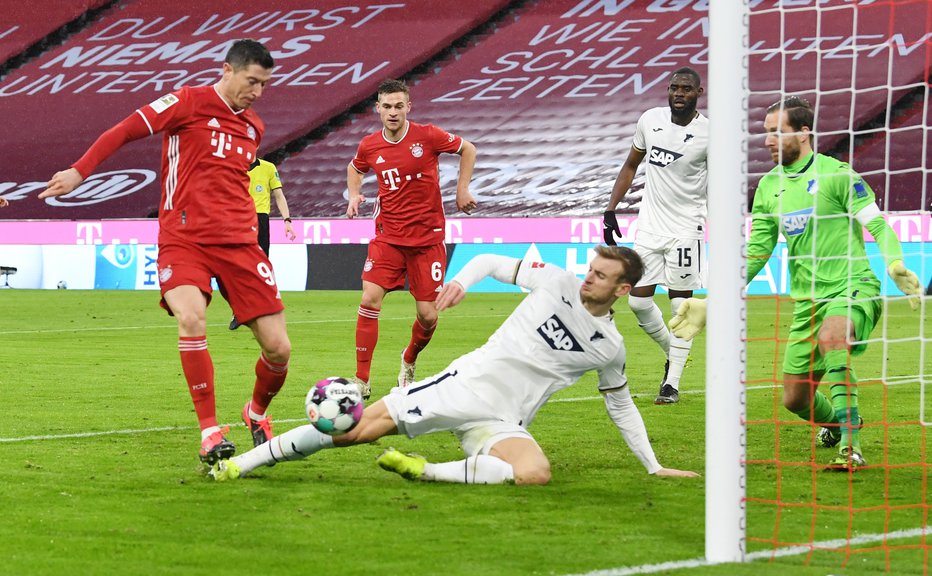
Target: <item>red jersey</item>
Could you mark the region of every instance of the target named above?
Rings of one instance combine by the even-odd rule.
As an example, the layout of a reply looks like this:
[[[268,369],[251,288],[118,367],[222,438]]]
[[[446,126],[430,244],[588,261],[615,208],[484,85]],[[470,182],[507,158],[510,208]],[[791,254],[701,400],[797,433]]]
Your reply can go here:
[[[250,109],[235,111],[223,100],[214,86],[184,87],[137,110],[147,125],[150,133],[163,132],[162,191],[159,215],[159,243],[176,239],[202,244],[252,244],[256,242],[257,220],[254,202],[249,194],[248,167],[254,160],[265,127],[258,115]]]
[[[406,131],[398,142],[388,142],[381,130],[363,138],[352,161],[353,167],[362,174],[374,168],[378,178],[378,196],[375,208],[376,235],[390,243],[405,246],[425,246],[443,242],[445,237],[445,220],[439,184],[439,165],[438,158],[441,153],[458,153],[462,145],[462,138],[451,134],[433,125],[421,125],[409,121]]]

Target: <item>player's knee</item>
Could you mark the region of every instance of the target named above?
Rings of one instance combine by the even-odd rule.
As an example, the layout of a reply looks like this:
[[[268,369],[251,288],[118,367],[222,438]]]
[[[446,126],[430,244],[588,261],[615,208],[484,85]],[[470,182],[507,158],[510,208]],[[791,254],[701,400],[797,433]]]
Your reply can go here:
[[[796,413],[808,407],[810,402],[809,398],[805,395],[799,394],[784,390],[782,401],[784,407],[791,412]]]
[[[435,310],[433,313],[421,314],[419,313],[417,316],[417,320],[421,327],[426,330],[430,330],[436,327],[438,320],[438,315]]]
[[[545,485],[549,483],[551,479],[551,471],[549,461],[544,460],[526,464],[514,466],[514,480],[516,485]]]
[[[263,352],[268,359],[277,363],[288,363],[292,349],[290,341],[286,335],[281,337],[267,340],[262,344]]]
[[[645,312],[651,310],[655,304],[654,303],[653,297],[643,297],[629,296],[628,301],[629,306],[636,314],[639,312]]]
[[[194,311],[188,312],[184,311],[178,312],[176,310],[175,315],[180,330],[182,334],[206,334],[206,315]]]

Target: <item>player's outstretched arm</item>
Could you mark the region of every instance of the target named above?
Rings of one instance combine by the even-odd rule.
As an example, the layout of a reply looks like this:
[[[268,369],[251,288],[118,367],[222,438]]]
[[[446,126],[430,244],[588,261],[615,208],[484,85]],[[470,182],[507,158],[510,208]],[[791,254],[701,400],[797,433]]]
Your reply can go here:
[[[618,225],[616,216],[614,211],[617,205],[625,196],[633,182],[637,170],[645,155],[645,151],[632,147],[626,160],[619,172],[614,183],[607,209],[603,214],[603,239],[607,245],[617,245],[615,237],[621,238],[622,234]]]
[[[917,275],[913,272],[906,268],[902,260],[895,260],[888,266],[887,270],[890,277],[901,291],[909,297],[908,299],[911,309],[916,311],[919,307],[922,292]]]
[[[70,168],[62,171],[56,172],[47,184],[47,188],[37,196],[41,199],[60,196],[71,192],[81,184],[84,179],[76,168]]]
[[[468,215],[477,207],[477,203],[474,197],[469,190],[469,185],[471,181],[477,155],[476,146],[464,139],[460,151],[460,160],[459,171],[456,195],[456,203],[458,209]]]
[[[359,214],[359,205],[365,202],[364,198],[361,191],[363,179],[363,174],[357,171],[351,161],[347,167],[347,187],[349,198],[346,214],[347,218],[353,218]]]
[[[706,321],[706,301],[702,299],[692,298],[688,298],[680,305],[676,315],[670,320],[669,325],[672,333],[676,336],[685,340],[690,340],[704,328]]]
[[[437,310],[441,311],[457,305],[465,298],[466,290],[460,283],[454,280],[444,285],[441,290],[435,302]]]

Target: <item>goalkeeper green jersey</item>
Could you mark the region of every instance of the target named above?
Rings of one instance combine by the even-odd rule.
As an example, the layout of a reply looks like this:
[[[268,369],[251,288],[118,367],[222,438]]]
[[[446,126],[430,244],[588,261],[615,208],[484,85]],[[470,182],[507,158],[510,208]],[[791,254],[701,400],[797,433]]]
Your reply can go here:
[[[792,299],[831,298],[843,291],[855,280],[879,282],[871,269],[866,255],[862,224],[854,217],[858,212],[875,204],[875,195],[869,185],[847,164],[825,155],[811,153],[789,166],[776,165],[758,184],[752,207],[752,229],[748,246],[748,282],[763,268],[776,245],[781,232],[787,244]]]

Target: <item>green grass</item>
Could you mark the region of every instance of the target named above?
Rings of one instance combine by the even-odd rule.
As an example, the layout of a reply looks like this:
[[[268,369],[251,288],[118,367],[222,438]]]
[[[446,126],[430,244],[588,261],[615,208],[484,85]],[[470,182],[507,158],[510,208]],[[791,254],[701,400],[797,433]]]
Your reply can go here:
[[[547,487],[471,486],[407,482],[376,467],[374,459],[386,445],[419,452],[436,461],[462,457],[453,436],[442,433],[413,440],[391,436],[374,445],[322,452],[303,462],[277,465],[234,484],[214,484],[205,477],[195,458],[199,437],[177,355],[175,323],[157,307],[155,292],[1,291],[0,438],[0,574],[568,574],[699,559],[704,553],[704,481],[648,477],[606,416],[591,374],[544,406],[531,429],[553,464],[553,482]],[[903,303],[893,303],[875,338],[887,331],[891,345],[876,343],[854,364],[862,381],[865,453],[872,464],[890,464],[849,476],[820,471],[832,452],[812,448],[812,430],[782,409],[774,382],[775,337],[783,337],[789,305],[768,298],[749,302],[748,457],[754,461],[748,468],[748,550],[759,551],[789,544],[916,529],[925,524],[925,430],[918,425],[919,389],[909,375],[930,374],[929,355],[916,340],[895,340],[931,332]],[[293,355],[289,380],[272,407],[279,432],[302,423],[303,397],[311,382],[328,375],[352,375],[354,364],[353,338],[358,294],[353,292],[285,293]],[[704,335],[697,339],[677,406],[656,407],[652,403],[664,359],[621,302],[617,321],[627,343],[629,378],[658,456],[666,466],[704,471]],[[880,542],[852,545],[858,552],[848,559],[836,550],[743,564],[664,570],[662,574],[810,575],[883,573],[927,574],[927,549],[914,537],[887,542],[891,546],[915,546],[884,551]],[[209,310],[209,343],[216,366],[218,415],[233,426],[229,436],[244,450],[250,443],[237,414],[250,393],[257,348],[247,329],[228,332],[229,309],[219,298]],[[519,295],[471,294],[462,305],[443,314],[435,339],[419,361],[419,376],[437,372],[456,356],[482,343],[519,301]],[[387,298],[373,372],[374,396],[385,394],[396,376],[399,350],[406,344],[415,307],[407,294]],[[876,380],[885,372],[890,386]]]

